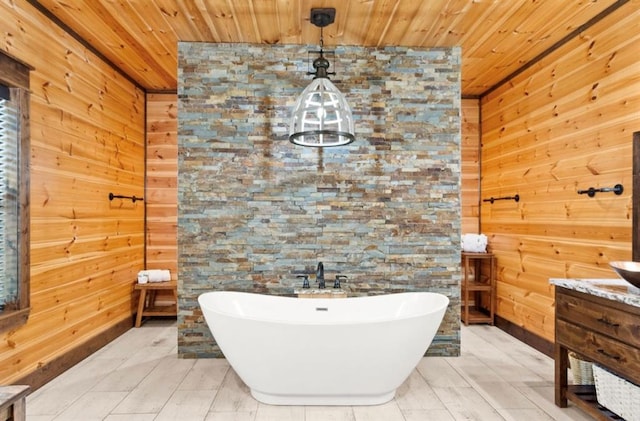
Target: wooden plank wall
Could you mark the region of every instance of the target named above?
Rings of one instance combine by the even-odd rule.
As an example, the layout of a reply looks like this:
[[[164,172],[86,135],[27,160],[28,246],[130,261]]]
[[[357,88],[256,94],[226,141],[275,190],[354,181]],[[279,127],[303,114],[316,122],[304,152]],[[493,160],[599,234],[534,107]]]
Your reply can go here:
[[[30,5],[26,0],[0,1],[0,26],[3,32],[0,48],[35,68],[31,75],[31,215],[31,312],[27,324],[14,330],[0,333],[0,384],[8,384],[18,381],[44,379],[33,374],[39,371],[46,372],[52,364],[61,370],[60,358],[73,362],[68,353],[86,352],[87,344],[96,338],[103,337],[113,328],[132,322],[132,290],[137,271],[142,269],[144,254],[144,203],[121,200],[108,201],[108,193],[143,196],[144,192],[144,93]]]
[[[479,233],[480,225],[479,217],[480,215],[480,179],[480,143],[479,100],[473,99],[463,99],[461,105],[462,118],[461,133],[461,212],[462,218],[461,225],[463,234],[472,233]]]
[[[169,269],[173,277],[177,275],[177,152],[177,94],[148,94],[147,99],[147,167],[146,204],[147,210],[146,245],[146,264],[148,269]]]
[[[549,278],[616,278],[607,262],[631,259],[632,193],[632,132],[640,129],[640,83],[638,61],[640,46],[640,10],[631,2],[585,31],[562,47],[481,100],[482,150],[482,197],[520,195],[520,202],[504,201],[481,205],[481,231],[489,235],[489,241],[498,263],[498,315],[529,332],[550,341],[554,340],[554,292],[548,282]],[[600,193],[593,198],[577,194],[577,190],[613,186],[619,183],[624,185],[624,194]]]

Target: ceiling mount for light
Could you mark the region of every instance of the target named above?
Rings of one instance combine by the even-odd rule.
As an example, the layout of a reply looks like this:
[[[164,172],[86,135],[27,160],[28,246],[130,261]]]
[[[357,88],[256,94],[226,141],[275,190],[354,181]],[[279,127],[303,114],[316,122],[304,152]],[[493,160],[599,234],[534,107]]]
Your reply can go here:
[[[322,28],[334,23],[335,19],[335,8],[313,8],[311,10],[310,21],[316,26]]]
[[[329,74],[336,74],[328,71],[330,63],[324,56],[323,43],[323,28],[335,21],[335,8],[315,8],[311,9],[310,22],[321,29],[319,57],[313,61],[314,72],[308,72],[314,75],[314,79],[311,83],[302,93],[296,102],[290,124],[289,140],[293,143],[301,146],[322,147],[328,147],[345,145],[355,141],[353,116],[351,110],[343,95],[328,78]]]

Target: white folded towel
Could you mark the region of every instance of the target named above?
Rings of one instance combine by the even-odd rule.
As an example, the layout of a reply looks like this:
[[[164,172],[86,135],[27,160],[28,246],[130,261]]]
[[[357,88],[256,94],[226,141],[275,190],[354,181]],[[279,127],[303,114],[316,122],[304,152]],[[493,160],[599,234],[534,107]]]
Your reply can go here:
[[[462,250],[466,252],[478,252],[482,253],[486,252],[488,240],[487,236],[483,234],[463,234],[462,237]]]
[[[171,280],[171,275],[169,270],[153,269],[151,270],[147,270],[139,271],[138,276],[142,275],[147,277],[148,282],[162,282]]]

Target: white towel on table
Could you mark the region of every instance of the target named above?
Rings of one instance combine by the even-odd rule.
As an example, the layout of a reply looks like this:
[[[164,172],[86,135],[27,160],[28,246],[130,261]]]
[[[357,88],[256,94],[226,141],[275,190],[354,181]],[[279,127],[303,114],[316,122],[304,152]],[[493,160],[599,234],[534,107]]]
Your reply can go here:
[[[486,252],[488,240],[487,236],[483,234],[463,234],[462,237],[462,250],[466,252],[477,252],[482,253]]]
[[[153,269],[151,270],[144,270],[139,272],[138,275],[142,275],[147,277],[148,282],[162,282],[171,280],[171,275],[169,270]]]

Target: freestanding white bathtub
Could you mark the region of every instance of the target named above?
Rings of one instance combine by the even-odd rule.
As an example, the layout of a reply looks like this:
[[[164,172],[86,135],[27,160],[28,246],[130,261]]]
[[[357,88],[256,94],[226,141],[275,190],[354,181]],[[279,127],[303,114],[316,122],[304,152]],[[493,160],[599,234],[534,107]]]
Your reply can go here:
[[[329,299],[311,298],[297,298],[226,291],[204,293],[197,299],[212,333],[231,366],[250,389],[254,398],[263,403],[279,405],[371,405],[385,403],[393,398],[396,390],[405,380],[416,366],[429,346],[441,322],[449,302],[445,295],[427,292],[401,293],[377,296]]]

